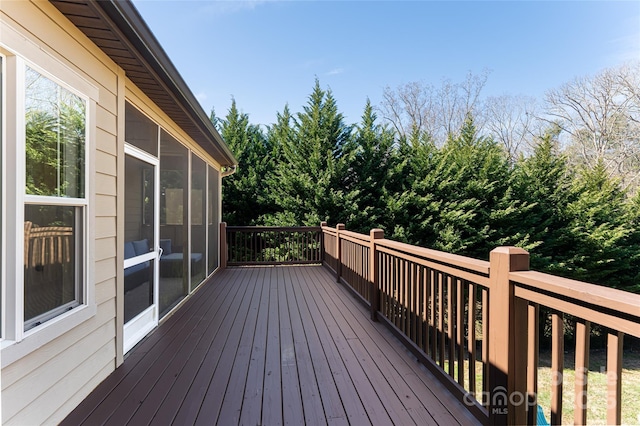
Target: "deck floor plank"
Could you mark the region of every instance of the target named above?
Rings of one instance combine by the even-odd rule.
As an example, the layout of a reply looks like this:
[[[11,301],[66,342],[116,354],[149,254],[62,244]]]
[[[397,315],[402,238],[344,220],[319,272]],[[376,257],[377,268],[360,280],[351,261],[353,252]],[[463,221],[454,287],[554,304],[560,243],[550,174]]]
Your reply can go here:
[[[268,287],[269,297],[269,306],[267,328],[267,341],[263,390],[262,415],[261,425],[278,425],[282,424],[282,402],[281,379],[280,352],[280,330],[278,310],[278,285],[277,270],[275,270]]]
[[[236,281],[238,291],[235,298],[229,305],[225,316],[219,320],[220,322],[215,324],[216,327],[209,328],[206,332],[214,337],[208,349],[204,360],[200,366],[198,372],[187,393],[174,419],[173,424],[183,425],[194,424],[198,416],[207,392],[212,385],[212,380],[229,334],[235,319],[244,299],[249,291],[248,280],[250,273],[244,273],[242,278]],[[216,387],[222,386],[216,382],[213,386]]]
[[[307,424],[327,424],[321,396],[311,358],[310,349],[303,325],[304,323],[300,311],[294,288],[298,283],[294,278],[289,268],[286,273],[287,278],[284,283],[284,288],[287,295],[287,300],[290,307],[290,312],[291,324],[296,360],[298,367],[301,397],[303,402],[304,419]]]
[[[267,326],[269,307],[268,291],[270,279],[270,275],[266,273],[266,268],[256,282],[256,284],[262,287],[262,295],[258,313],[258,318],[248,368],[247,379],[242,404],[240,420],[240,424],[249,425],[256,425],[260,423],[262,412],[262,401],[264,377],[264,369],[266,357],[266,352]]]
[[[368,310],[323,267],[315,266],[233,268],[216,273],[199,291],[126,356],[125,363],[112,374],[63,421],[62,425],[127,424],[179,425],[192,424],[222,425],[329,424],[479,424],[470,413],[410,354],[383,324],[370,322]]]
[[[372,340],[354,316],[349,305],[341,300],[348,296],[343,288],[316,287],[318,300],[322,300],[334,314],[334,318],[340,318],[341,322],[348,325],[357,339],[347,339],[351,348],[366,369],[367,374],[374,387],[380,391],[379,395],[386,400],[385,406],[387,406],[391,417],[396,423],[407,424],[414,422],[419,425],[435,424],[433,418],[418,397],[404,379],[402,365],[407,361],[393,352],[385,352],[385,348],[378,346],[376,342]],[[357,314],[366,319],[367,311],[356,306]]]
[[[193,395],[195,382],[215,340],[219,333],[222,323],[232,307],[240,303],[243,294],[240,290],[241,286],[233,284],[233,288],[229,288],[228,295],[212,299],[209,321],[203,330],[193,330],[202,335],[186,365],[169,391],[164,403],[160,406],[153,419],[154,424],[171,424],[180,410],[187,411],[198,411],[200,402],[197,398],[187,397],[187,395]]]
[[[149,424],[154,417],[156,423],[167,423],[171,421],[175,413],[162,412],[158,414],[159,408],[170,407],[177,405],[163,402],[169,398],[183,399],[190,383],[197,371],[197,367],[204,358],[206,351],[197,349],[205,342],[210,342],[204,332],[220,315],[220,311],[224,305],[225,298],[221,298],[223,302],[213,304],[209,307],[207,315],[203,315],[193,327],[188,339],[184,341],[180,349],[158,381],[153,385],[149,393],[144,400],[129,422],[134,425]],[[185,363],[183,359],[189,359],[190,363]],[[230,291],[227,295],[236,295]]]
[[[259,293],[256,289],[254,277],[258,270],[254,268],[247,283],[247,290],[244,299],[235,313],[235,317],[230,328],[226,334],[226,340],[223,347],[221,347],[219,356],[214,369],[214,373],[210,381],[208,389],[203,399],[195,424],[207,425],[216,424],[222,404],[225,392],[228,386],[231,376],[233,362],[239,348],[243,330],[249,309],[251,305],[255,300],[255,295]]]
[[[164,354],[171,354],[189,334],[184,332],[197,320],[198,314],[207,310],[207,303],[193,303],[194,315],[182,315],[179,320],[169,319],[163,338],[153,333],[136,348],[143,356],[129,373],[121,379],[87,417],[84,422],[89,425],[106,423],[113,424],[127,424],[119,419],[132,415],[132,410],[136,410],[140,404],[142,393],[146,389],[139,386],[142,381],[154,378],[153,373],[158,377],[162,364],[161,360]],[[217,293],[224,294],[224,288],[220,288]]]
[[[313,316],[313,311],[304,296],[307,291],[306,286],[297,276],[294,292],[300,313],[311,356],[311,360],[323,405],[326,420],[328,424],[348,424],[348,416],[342,401],[340,391],[343,377],[346,381],[349,376],[344,374],[345,369],[334,354],[336,353],[335,347],[330,344],[325,337],[326,331],[322,326],[322,322],[318,318]],[[294,272],[300,272],[296,268]]]
[[[325,286],[327,300],[331,300],[340,305],[340,311],[346,315],[350,324],[357,327],[356,331],[367,348],[377,346],[382,354],[389,360],[389,364],[397,369],[398,375],[405,380],[418,399],[427,410],[435,423],[440,424],[451,424],[453,415],[457,420],[462,420],[462,424],[476,422],[475,418],[463,409],[460,403],[450,393],[434,391],[431,387],[433,383],[437,383],[437,378],[423,366],[419,364],[413,355],[403,346],[398,344],[397,339],[380,323],[372,323],[368,318],[369,311],[361,304],[355,304],[355,310],[349,310],[354,306],[345,300],[346,290],[340,286]],[[318,273],[327,273],[322,270]],[[378,365],[384,365],[381,361]],[[432,423],[427,420],[427,424]]]
[[[242,335],[236,353],[232,360],[233,366],[230,373],[230,377],[227,388],[223,395],[223,399],[217,423],[222,424],[239,424],[242,406],[237,401],[242,401],[247,380],[249,363],[255,335],[258,317],[258,313],[265,289],[260,283],[264,271],[257,271],[258,273],[255,280],[256,284],[251,302],[242,331]]]
[[[304,424],[305,420],[298,371],[298,366],[293,338],[292,323],[286,285],[291,279],[290,274],[283,268],[278,268],[278,294],[280,341],[281,381],[282,391],[282,402],[283,424],[297,425]]]
[[[324,352],[330,365],[331,374],[338,390],[338,396],[341,400],[350,424],[392,424],[385,411],[380,409],[380,401],[372,388],[361,377],[357,371],[348,371],[348,365],[352,364],[350,359],[345,360],[335,342],[318,306],[323,301],[311,294],[311,290],[316,284],[315,278],[306,279],[303,269],[295,269],[297,279],[303,291],[302,296],[305,303],[305,307],[309,310],[311,321],[318,335],[320,350]],[[335,398],[335,394],[330,395]],[[331,421],[331,416],[327,417]],[[363,397],[371,399],[363,399]]]
[[[324,323],[322,329],[325,335],[323,345],[327,347],[335,346],[344,366],[344,374],[352,380],[357,393],[362,401],[367,401],[364,407],[372,424],[381,425],[390,425],[394,424],[387,410],[387,406],[383,402],[385,396],[381,399],[377,391],[370,381],[365,371],[353,352],[350,348],[342,330],[349,330],[350,326],[344,322],[339,325],[335,322],[335,312],[329,311],[324,303],[317,295],[315,287],[318,281],[318,277],[309,273],[311,271],[301,271],[300,281],[304,283],[307,288],[305,295],[310,308],[314,311],[316,318]],[[346,399],[352,396],[344,392],[341,396]],[[350,331],[346,333],[354,340],[354,336]]]

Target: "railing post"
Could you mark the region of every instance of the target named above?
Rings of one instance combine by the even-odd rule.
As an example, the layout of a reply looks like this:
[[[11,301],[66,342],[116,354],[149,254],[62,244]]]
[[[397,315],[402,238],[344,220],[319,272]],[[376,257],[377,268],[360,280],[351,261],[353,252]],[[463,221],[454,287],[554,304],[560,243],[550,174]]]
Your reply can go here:
[[[336,225],[336,261],[337,259],[336,266],[336,282],[340,283],[342,266],[341,253],[340,230],[345,230],[345,225],[340,223]]]
[[[371,287],[370,296],[370,301],[371,319],[374,321],[378,321],[377,314],[380,308],[380,293],[379,270],[379,262],[377,254],[376,240],[383,239],[384,237],[384,231],[381,229],[372,229],[370,232],[369,259],[369,279]]]
[[[509,279],[509,272],[529,270],[529,253],[518,247],[498,247],[490,253],[489,328],[489,388],[488,403],[490,424],[526,424],[527,394],[526,372],[527,358],[527,302],[514,297],[514,286]]]
[[[227,226],[226,222],[221,222],[220,225],[220,269],[225,269],[227,266],[227,261],[228,261],[227,257],[228,253],[227,242],[227,232],[226,228]]]
[[[319,234],[320,242],[320,258],[321,264],[325,264],[325,249],[324,234],[323,227],[329,226],[328,225],[326,221],[322,221],[320,224],[320,236]]]

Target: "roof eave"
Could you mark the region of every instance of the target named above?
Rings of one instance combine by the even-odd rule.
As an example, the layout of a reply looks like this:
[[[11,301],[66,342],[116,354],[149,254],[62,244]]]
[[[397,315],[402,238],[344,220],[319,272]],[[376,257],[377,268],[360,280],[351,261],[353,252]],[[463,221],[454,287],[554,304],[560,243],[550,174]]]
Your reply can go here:
[[[127,45],[150,72],[150,76],[158,81],[158,86],[167,92],[172,101],[179,107],[179,111],[173,113],[181,116],[176,117],[169,113],[170,118],[177,122],[188,118],[194,129],[188,129],[187,133],[204,149],[212,155],[224,167],[231,167],[239,163],[226,144],[173,64],[131,1],[115,0],[86,1],[81,0],[77,3],[84,3],[92,8],[104,24],[113,29],[114,33],[127,40],[120,40]],[[55,0],[50,0],[54,5],[59,6]],[[121,65],[127,73],[126,64]],[[67,15],[72,22],[74,17]],[[117,64],[119,58],[113,58]],[[57,7],[64,13],[63,8]],[[91,38],[91,34],[86,34]]]

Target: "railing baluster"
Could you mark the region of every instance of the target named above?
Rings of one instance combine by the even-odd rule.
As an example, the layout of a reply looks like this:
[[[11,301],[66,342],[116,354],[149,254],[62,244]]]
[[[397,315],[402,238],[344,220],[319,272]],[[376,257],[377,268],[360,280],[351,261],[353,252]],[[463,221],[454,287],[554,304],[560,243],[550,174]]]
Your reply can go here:
[[[455,375],[455,334],[454,330],[455,324],[455,308],[454,304],[455,296],[455,286],[453,277],[447,275],[447,322],[448,348],[449,374],[453,379]]]
[[[589,366],[590,336],[590,322],[578,319],[576,323],[575,371],[575,388],[574,411],[574,425],[586,425],[587,417],[587,382]]]
[[[464,300],[464,289],[462,281],[458,279],[456,291],[457,297],[456,310],[457,326],[456,324],[457,332],[457,348],[458,354],[457,363],[458,373],[457,375],[459,384],[464,388],[464,360],[465,356],[464,345],[464,313],[465,309]]]
[[[421,298],[419,293],[420,279],[420,266],[412,262],[414,272],[413,285],[412,295],[413,299],[412,306],[413,306],[412,313],[413,335],[414,343],[419,346],[417,341],[421,340],[419,336],[420,335],[418,325],[421,317],[420,312],[420,306]]]
[[[404,267],[405,265],[403,259],[398,257],[397,259],[398,265],[397,291],[396,313],[398,328],[404,332],[404,318],[403,314],[404,294],[403,290],[404,276]]]
[[[431,281],[430,276],[430,272],[428,267],[423,267],[423,327],[422,331],[423,335],[423,348],[424,352],[428,355],[429,351],[429,315],[430,285]]]
[[[393,324],[397,326],[395,315],[396,304],[395,300],[396,300],[395,288],[396,284],[397,264],[397,260],[395,256],[389,256],[390,265],[389,288],[389,318]]]
[[[564,317],[562,313],[553,311],[552,316],[552,344],[551,348],[552,352],[551,369],[552,373],[551,394],[551,425],[562,425],[562,389],[564,362]]]
[[[342,258],[341,253],[342,247],[340,236],[340,231],[345,229],[345,224],[337,224],[336,227],[336,279],[339,284],[342,273]]]
[[[623,341],[624,333],[620,332],[614,332],[610,331],[608,334],[607,345],[607,424],[621,425],[621,396]]]
[[[490,328],[489,315],[490,304],[489,299],[489,290],[482,288],[482,364],[483,371],[482,374],[482,391],[486,398],[482,401],[484,406],[487,408],[489,407],[489,370],[490,366],[489,361],[489,332]]]
[[[539,351],[539,308],[538,304],[529,304],[527,309],[528,313],[528,330],[527,334],[528,340],[527,345],[528,351],[527,360],[527,399],[528,423],[534,425],[537,423],[537,403],[538,381]]]
[[[402,330],[405,335],[409,335],[409,316],[408,312],[410,304],[409,303],[409,265],[407,260],[401,260],[402,268],[402,276],[401,280],[402,296],[401,310],[402,314]]]
[[[409,340],[413,341],[412,328],[413,320],[412,322],[413,300],[413,296],[412,292],[413,286],[413,265],[411,261],[406,261],[406,286],[405,284],[406,292],[406,298],[405,296],[406,304],[405,312],[406,330],[406,334]]]
[[[382,264],[384,269],[384,273],[383,278],[381,285],[382,289],[381,300],[382,298],[383,307],[382,311],[384,316],[388,318],[390,317],[388,296],[389,292],[389,283],[390,271],[391,267],[389,261],[389,255],[382,253]]]
[[[417,321],[418,325],[417,330],[417,334],[418,340],[417,344],[423,352],[427,352],[425,344],[424,336],[425,318],[425,310],[426,306],[425,301],[425,294],[424,267],[417,264],[417,268],[418,277],[417,282],[418,288],[417,303],[418,307],[417,314]]]
[[[439,355],[439,359],[440,365],[444,370],[445,366],[445,331],[444,290],[444,278],[442,274],[438,271],[438,297],[439,305],[438,309],[439,323],[438,331],[439,337],[439,349],[438,347]]]
[[[468,283],[468,311],[467,326],[468,330],[467,334],[468,338],[467,343],[467,349],[469,362],[468,373],[468,389],[470,394],[475,395],[476,389],[476,311],[476,285],[472,283]]]
[[[371,319],[377,322],[378,318],[378,311],[381,310],[380,289],[381,285],[380,278],[381,275],[380,268],[384,268],[384,264],[380,266],[380,260],[376,248],[376,240],[384,238],[384,232],[380,229],[374,229],[370,231],[370,238],[368,256],[368,268],[369,266],[368,278],[370,282],[370,291],[369,295]]]
[[[437,361],[437,351],[436,347],[437,341],[437,323],[436,325],[437,318],[436,314],[437,310],[436,308],[437,292],[437,278],[435,270],[430,268],[429,272],[430,280],[430,317],[429,330],[430,348],[431,356],[432,360]]]
[[[395,271],[395,260],[393,256],[387,255],[387,260],[385,263],[388,269],[387,275],[386,286],[386,302],[387,310],[386,315],[393,323],[393,301],[392,297],[393,287],[393,282]]]

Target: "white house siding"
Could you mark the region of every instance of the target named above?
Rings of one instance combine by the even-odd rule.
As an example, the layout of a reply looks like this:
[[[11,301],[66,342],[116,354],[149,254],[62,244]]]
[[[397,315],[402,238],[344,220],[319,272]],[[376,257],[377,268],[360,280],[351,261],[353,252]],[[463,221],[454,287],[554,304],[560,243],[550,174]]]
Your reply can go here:
[[[99,93],[95,113],[93,140],[89,141],[92,151],[90,169],[93,193],[90,197],[90,210],[94,217],[89,219],[90,235],[94,236],[89,246],[90,263],[93,267],[92,282],[97,310],[94,316],[50,342],[7,365],[2,370],[2,424],[32,425],[58,423],[103,380],[115,369],[117,357],[116,286],[117,278],[117,222],[116,217],[118,200],[117,171],[118,155],[122,155],[123,147],[118,145],[118,105],[124,103],[121,77],[122,73],[113,61],[94,45],[51,4],[43,1],[3,1],[0,10],[0,39],[6,43],[5,35],[18,33],[31,48],[41,50],[43,63],[52,60],[61,63],[96,87]]]

